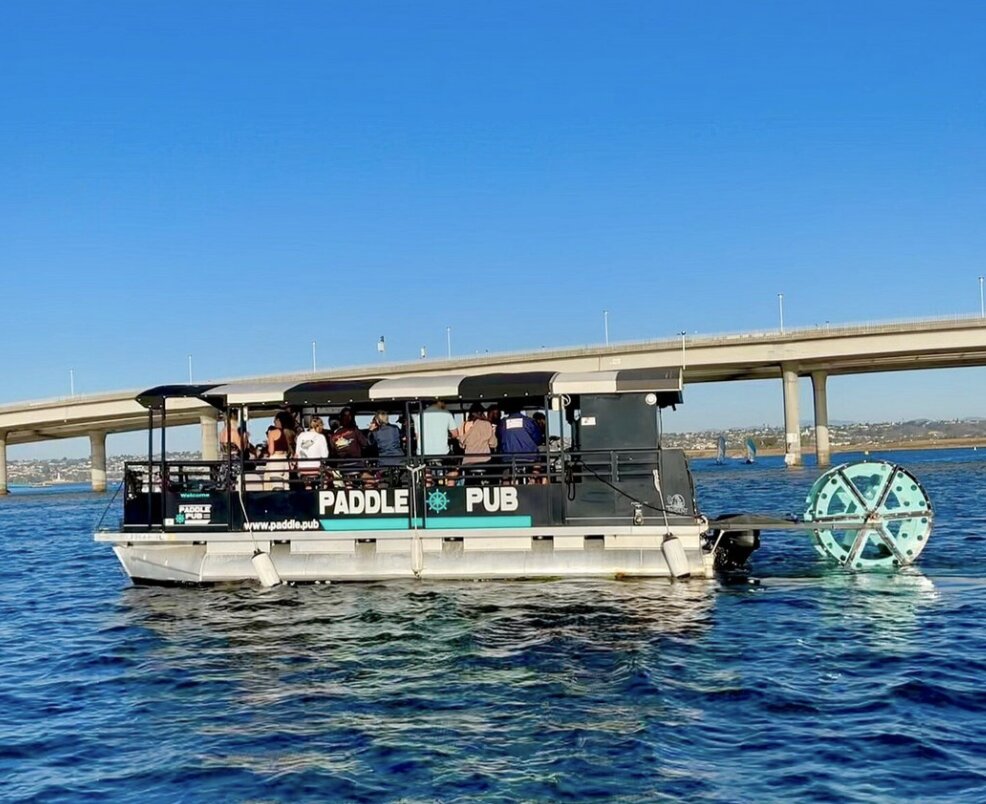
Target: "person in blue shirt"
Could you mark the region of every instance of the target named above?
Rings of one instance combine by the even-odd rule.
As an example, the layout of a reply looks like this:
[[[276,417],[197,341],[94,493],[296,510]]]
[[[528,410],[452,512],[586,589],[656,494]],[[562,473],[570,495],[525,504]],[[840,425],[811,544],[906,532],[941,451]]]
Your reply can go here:
[[[499,452],[505,456],[516,456],[515,461],[520,462],[530,462],[536,459],[539,446],[543,443],[544,436],[543,432],[536,422],[527,416],[520,409],[515,409],[506,416],[502,418],[497,426],[497,437],[500,447]]]
[[[376,447],[379,458],[378,466],[397,466],[401,464],[405,456],[400,429],[389,421],[389,414],[385,411],[379,411],[370,423],[368,441]]]

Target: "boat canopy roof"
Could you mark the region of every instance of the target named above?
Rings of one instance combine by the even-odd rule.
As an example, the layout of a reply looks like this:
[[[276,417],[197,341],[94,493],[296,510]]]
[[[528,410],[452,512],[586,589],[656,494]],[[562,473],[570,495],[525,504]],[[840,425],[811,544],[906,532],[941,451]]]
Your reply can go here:
[[[203,398],[205,394],[217,384],[167,384],[153,387],[144,391],[137,395],[136,401],[146,408],[159,409],[163,406],[165,398]]]
[[[376,401],[425,400],[438,398],[450,400],[480,401],[536,399],[551,395],[577,396],[582,394],[655,393],[657,406],[665,407],[682,403],[682,372],[676,368],[648,368],[593,372],[562,372],[540,371],[508,373],[429,375],[413,375],[397,378],[332,379],[301,382],[241,382],[207,385],[164,385],[148,389],[137,396],[137,401],[145,407],[159,409],[168,398],[198,398],[220,408],[245,405],[257,407],[277,405],[308,406],[365,405]]]

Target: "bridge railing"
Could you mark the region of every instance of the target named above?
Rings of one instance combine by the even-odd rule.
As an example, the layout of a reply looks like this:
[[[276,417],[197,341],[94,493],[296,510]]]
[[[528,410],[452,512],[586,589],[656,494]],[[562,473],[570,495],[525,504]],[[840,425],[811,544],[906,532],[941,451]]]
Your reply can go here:
[[[385,364],[340,366],[328,371],[314,373],[302,370],[280,374],[214,380],[218,383],[300,381],[316,378],[341,377],[368,373],[383,374],[418,371],[425,367],[430,371],[446,366],[484,365],[498,359],[511,360],[526,358],[582,356],[633,349],[662,348],[681,348],[682,336],[678,334],[659,338],[627,340],[608,344],[587,344],[576,346],[543,348],[539,350],[511,350],[447,358],[434,358]],[[974,325],[986,327],[986,318],[972,314],[957,314],[926,318],[904,318],[858,323],[821,323],[809,326],[787,327],[783,332],[777,327],[754,330],[688,334],[684,336],[686,347],[710,346],[742,340],[775,339],[793,340],[822,333],[833,337],[901,332],[920,327],[947,329],[954,327]],[[26,408],[58,404],[91,403],[133,398],[139,390],[83,395],[68,395],[0,405],[0,414],[10,411],[22,412]]]

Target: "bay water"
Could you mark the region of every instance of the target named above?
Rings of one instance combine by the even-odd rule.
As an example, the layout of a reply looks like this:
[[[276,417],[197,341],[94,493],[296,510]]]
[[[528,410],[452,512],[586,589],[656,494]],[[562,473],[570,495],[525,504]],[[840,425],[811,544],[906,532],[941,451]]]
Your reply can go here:
[[[156,588],[131,586],[108,546],[92,543],[92,532],[109,499],[80,489],[18,490],[0,502],[0,800],[353,801],[578,800],[592,798],[632,801],[986,801],[986,454],[965,449],[880,455],[901,462],[922,481],[936,508],[936,529],[916,568],[895,574],[850,574],[818,558],[805,535],[765,533],[750,577],[736,581],[401,582],[284,587]],[[817,469],[789,470],[769,457],[753,466],[693,461],[700,505],[708,515],[741,510],[799,514]]]

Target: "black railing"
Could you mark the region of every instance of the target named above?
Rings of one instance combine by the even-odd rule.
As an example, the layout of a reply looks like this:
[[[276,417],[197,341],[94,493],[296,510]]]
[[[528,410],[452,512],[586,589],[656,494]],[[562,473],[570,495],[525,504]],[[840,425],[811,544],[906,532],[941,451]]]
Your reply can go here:
[[[258,491],[349,486],[406,485],[413,470],[420,472],[428,485],[551,484],[594,478],[615,482],[649,476],[659,461],[660,452],[652,449],[622,449],[496,454],[482,460],[470,455],[442,455],[403,457],[300,459],[281,458],[249,459],[242,462],[216,461],[172,461],[152,465],[150,489],[147,482],[148,466],[146,462],[125,464],[127,496],[161,490],[161,476],[165,490],[191,492],[228,490]]]
[[[619,490],[619,484],[648,482],[661,464],[661,451],[654,449],[626,449],[618,450],[557,450],[518,454],[481,456],[446,455],[397,457],[302,459],[273,458],[239,460],[142,462],[125,464],[125,524],[139,527],[158,528],[168,515],[166,498],[173,495],[186,499],[194,495],[224,495],[226,512],[242,509],[242,495],[264,492],[353,489],[425,489],[437,486],[494,486],[515,485],[552,487],[567,486],[567,497],[573,500],[578,484],[597,481]]]

